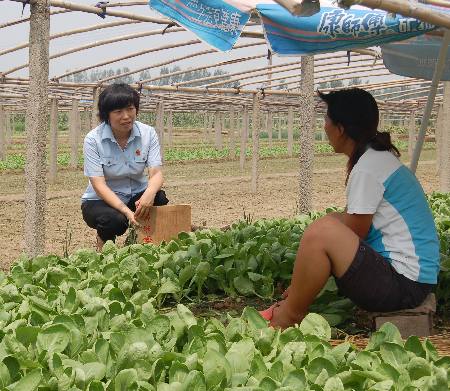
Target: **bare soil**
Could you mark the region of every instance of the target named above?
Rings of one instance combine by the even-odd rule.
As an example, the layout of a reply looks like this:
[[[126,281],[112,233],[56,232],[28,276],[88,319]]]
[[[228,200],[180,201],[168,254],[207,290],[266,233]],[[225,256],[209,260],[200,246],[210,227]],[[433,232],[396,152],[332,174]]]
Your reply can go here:
[[[298,162],[296,158],[260,160],[261,177],[258,192],[253,194],[250,188],[250,172],[251,162],[247,162],[244,170],[240,170],[238,161],[176,163],[168,164],[164,167],[165,189],[171,204],[187,203],[192,205],[192,223],[199,226],[222,227],[250,215],[252,219],[291,217],[297,213],[298,197]],[[80,208],[80,198],[88,182],[80,169],[76,170],[63,169],[58,172],[57,183],[47,186],[46,235],[46,254],[52,253],[62,255],[65,247],[71,252],[80,248],[93,247],[95,242],[95,232],[87,227],[82,219]],[[0,171],[0,245],[2,250],[0,254],[0,268],[7,270],[13,261],[21,255],[23,248],[24,195],[24,175],[22,171]],[[313,210],[321,210],[329,206],[345,206],[345,161],[340,155],[317,156],[315,163],[315,173],[313,179]],[[426,192],[437,190],[439,185],[435,165],[433,153],[424,151],[417,175]]]

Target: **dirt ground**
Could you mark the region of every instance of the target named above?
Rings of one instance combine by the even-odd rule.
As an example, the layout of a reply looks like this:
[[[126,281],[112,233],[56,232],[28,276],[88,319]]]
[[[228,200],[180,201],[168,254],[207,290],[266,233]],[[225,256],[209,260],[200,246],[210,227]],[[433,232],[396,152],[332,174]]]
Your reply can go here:
[[[192,205],[192,223],[199,226],[222,227],[250,215],[253,219],[291,217],[297,213],[298,197],[298,162],[296,158],[260,160],[261,173],[258,192],[254,195],[250,189],[250,175],[251,161],[247,162],[244,170],[240,170],[238,161],[173,163],[164,166],[165,189],[171,204],[187,203]],[[81,170],[59,170],[57,183],[48,186],[47,195],[48,200],[46,214],[46,253],[62,254],[65,247],[72,253],[75,249],[94,246],[95,232],[87,227],[83,221],[80,210],[80,197],[84,190],[87,182]],[[2,249],[0,257],[0,268],[7,270],[12,262],[21,255],[23,247],[24,193],[24,176],[22,171],[0,171],[0,244]],[[338,155],[316,156],[313,183],[313,210],[321,210],[328,206],[345,206],[345,160]],[[419,163],[418,177],[427,193],[438,189],[438,180],[433,153],[425,150]]]

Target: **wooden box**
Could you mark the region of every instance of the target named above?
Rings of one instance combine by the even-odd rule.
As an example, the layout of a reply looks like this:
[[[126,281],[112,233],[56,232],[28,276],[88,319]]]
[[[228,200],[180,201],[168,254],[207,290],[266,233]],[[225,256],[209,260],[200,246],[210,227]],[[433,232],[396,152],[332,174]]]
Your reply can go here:
[[[140,220],[137,222],[141,225],[137,228],[137,243],[148,243],[159,244],[163,241],[167,242],[176,237],[181,232],[191,232],[191,205],[181,205],[152,206],[150,217],[146,220]]]

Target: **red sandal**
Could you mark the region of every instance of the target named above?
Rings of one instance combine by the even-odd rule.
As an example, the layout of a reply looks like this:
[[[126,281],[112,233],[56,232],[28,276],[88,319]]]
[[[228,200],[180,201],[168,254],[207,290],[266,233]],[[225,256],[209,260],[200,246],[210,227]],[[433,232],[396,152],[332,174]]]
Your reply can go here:
[[[280,304],[281,303],[277,302],[275,303],[267,309],[262,311],[259,311],[260,314],[265,320],[270,321],[272,320],[273,314],[274,309],[280,305]]]

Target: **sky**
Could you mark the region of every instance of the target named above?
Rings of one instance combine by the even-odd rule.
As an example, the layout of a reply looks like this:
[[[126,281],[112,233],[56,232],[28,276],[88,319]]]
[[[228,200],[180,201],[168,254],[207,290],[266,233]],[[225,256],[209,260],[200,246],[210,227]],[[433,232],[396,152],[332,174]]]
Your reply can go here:
[[[117,57],[133,52],[156,46],[196,39],[192,33],[186,31],[182,33],[174,33],[161,36],[146,37],[120,42],[83,51],[52,60],[50,64],[50,77],[60,75],[66,71],[86,66],[90,63],[102,62],[106,58]],[[115,36],[131,34],[146,31],[157,28],[164,28],[164,26],[157,27],[153,24],[143,23],[134,24],[95,31],[52,40],[50,44],[50,54],[57,53],[89,42],[107,39]],[[72,12],[51,17],[50,35],[64,31],[119,20],[119,18],[109,17],[102,19],[97,15],[78,12]],[[152,54],[148,54],[112,64],[107,67],[127,67],[131,69],[141,67],[196,51],[211,48],[204,43],[183,48],[178,48]],[[24,43],[28,41],[28,22],[0,30],[0,51]],[[0,1],[0,24],[21,18],[22,4],[9,1]],[[0,57],[0,70],[9,69],[22,64],[28,61],[28,49],[24,49]],[[259,49],[247,49],[238,51],[234,54],[217,52],[205,58],[202,62],[223,61],[243,55],[247,56],[265,53],[268,49],[260,47]],[[120,9],[132,13],[138,13],[155,17],[162,17],[147,6],[133,6]],[[192,67],[200,65],[198,59],[183,62],[185,67]],[[22,76],[27,75],[27,70],[21,70],[11,74],[11,76]],[[84,0],[76,0],[77,3],[92,5],[96,2]],[[25,7],[24,17],[29,17],[29,6]],[[239,42],[247,42],[250,40],[241,38]],[[262,61],[262,67],[268,61]],[[255,63],[248,66],[256,67]]]
[[[197,38],[191,33],[187,32],[146,37],[125,41],[90,49],[55,59],[50,62],[50,77],[60,76],[68,70],[76,69],[114,57],[118,57],[133,52],[170,43],[181,42]],[[94,41],[98,41],[110,38],[165,27],[146,23],[134,24],[95,31],[52,40],[50,44],[50,55]],[[108,65],[107,68],[118,68],[126,67],[133,69],[147,66],[189,53],[211,48],[204,43],[182,48],[178,48],[152,53]],[[97,15],[79,12],[72,12],[51,17],[50,35],[60,32],[115,21],[120,19],[108,16],[103,20]],[[258,47],[238,50],[227,53],[218,52],[199,58],[188,60],[178,63],[184,68],[205,65],[212,62],[224,61],[240,57],[267,53],[267,46],[263,45]],[[0,51],[24,43],[28,41],[28,23],[22,23],[17,25],[1,29],[0,40]],[[0,2],[0,25],[12,20],[21,20],[22,4],[6,0]],[[0,56],[0,72],[28,62],[28,49],[22,49],[16,52]],[[250,69],[267,66],[267,59],[260,59],[246,63],[242,63],[224,68],[229,72],[235,72],[246,67]],[[123,7],[119,9],[132,13],[142,14],[157,17],[162,17],[147,6],[148,5]],[[295,57],[279,57],[273,55],[273,65],[295,60]],[[28,75],[28,69],[13,72],[11,76],[23,77]],[[96,1],[81,0],[71,1],[92,6]],[[23,18],[29,17],[29,6],[25,6]],[[248,38],[241,37],[237,43],[251,42]],[[376,81],[389,79],[398,77],[381,77],[371,80]],[[152,70],[152,76],[157,76],[160,71]]]

